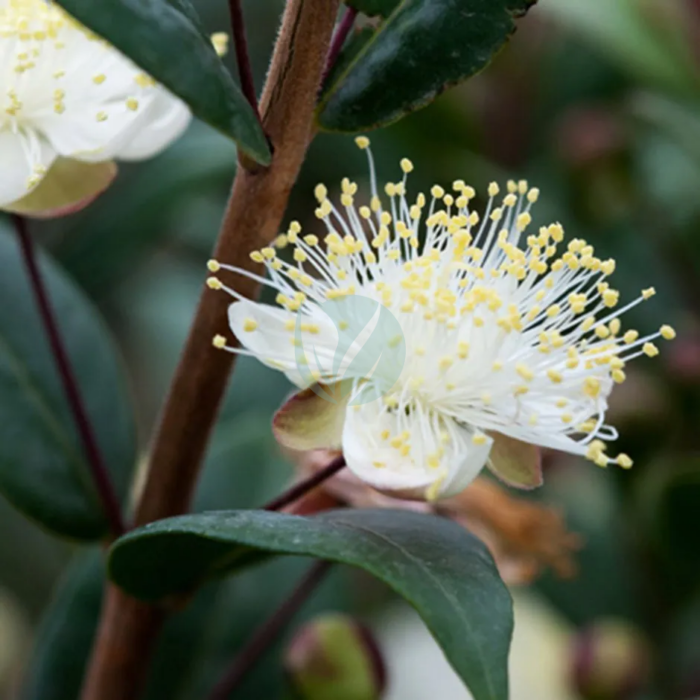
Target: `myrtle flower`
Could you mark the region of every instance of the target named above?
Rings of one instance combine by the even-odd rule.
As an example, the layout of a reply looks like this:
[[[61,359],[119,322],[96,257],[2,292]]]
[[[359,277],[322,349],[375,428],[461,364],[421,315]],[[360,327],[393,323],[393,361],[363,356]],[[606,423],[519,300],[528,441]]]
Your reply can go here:
[[[638,355],[657,356],[656,337],[672,338],[676,333],[668,325],[647,336],[621,328],[621,314],[654,295],[654,288],[645,289],[638,298],[619,308],[619,294],[608,281],[615,268],[614,260],[600,260],[586,240],[574,239],[565,244],[563,227],[556,223],[527,234],[538,192],[524,181],[508,183],[504,197],[495,183],[489,184],[486,210],[481,216],[473,206],[476,191],[459,179],[448,193],[440,185],[410,198],[407,179],[414,166],[407,158],[401,161],[402,178],[379,190],[368,139],[359,136],[356,144],[368,154],[371,192],[363,204],[354,183],[343,179],[339,208],[330,201],[325,185],[316,186],[317,215],[326,232],[303,234],[297,222],[271,246],[252,253],[252,259],[265,265],[268,279],[211,260],[208,267],[254,277],[278,292],[276,307],[247,300],[213,276],[208,286],[226,291],[236,300],[229,308],[229,326],[243,348],[228,347],[222,335],[213,339],[216,347],[252,356],[282,371],[302,389],[276,415],[273,428],[279,441],[294,449],[341,448],[351,471],[374,488],[399,496],[432,500],[453,495],[464,489],[486,465],[510,485],[531,489],[541,483],[539,446],[584,456],[603,467],[613,463],[627,469],[633,462],[627,454],[608,455],[606,442],[617,439],[617,431],[605,423],[607,400],[614,384],[624,381],[626,364]],[[390,362],[377,361],[369,370],[353,361],[373,331],[370,322],[361,330],[347,299],[367,298],[398,321],[402,336],[381,332],[392,324],[373,323]],[[277,250],[291,245],[292,261]],[[350,361],[336,362],[339,348]]]
[[[0,113],[0,209],[25,213],[60,209],[93,197],[108,185],[116,172],[112,159],[136,160],[151,157],[180,135],[189,122],[190,115],[187,107],[115,49],[74,20],[55,4],[44,0],[0,0],[0,59],[3,72],[3,104]]]

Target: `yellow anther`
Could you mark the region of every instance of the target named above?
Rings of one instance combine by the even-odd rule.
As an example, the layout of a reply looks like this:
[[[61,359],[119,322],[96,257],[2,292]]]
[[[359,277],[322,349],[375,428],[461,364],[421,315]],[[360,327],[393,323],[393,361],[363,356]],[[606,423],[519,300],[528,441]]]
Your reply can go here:
[[[223,286],[221,282],[218,278],[214,277],[209,277],[206,282],[207,286],[211,289],[216,290],[220,290]]]
[[[638,331],[634,330],[629,330],[624,334],[623,339],[626,344],[630,344],[634,342],[638,339],[639,335]]]
[[[260,252],[264,259],[271,260],[276,257],[276,252],[274,248],[270,247],[265,247],[260,250]]]
[[[656,294],[655,288],[651,287],[646,289],[642,290],[641,294],[644,300],[647,300]]]
[[[365,136],[359,136],[355,138],[355,143],[359,149],[363,150],[368,148],[370,144],[370,139]]]
[[[226,339],[224,336],[216,334],[212,340],[212,344],[215,348],[219,349],[223,349],[226,344]]]
[[[215,272],[219,271],[221,267],[217,260],[212,259],[207,262],[207,267],[210,272]]]
[[[527,199],[530,203],[534,203],[538,200],[540,192],[538,188],[531,188],[528,193],[527,195]]]
[[[479,446],[487,444],[488,439],[486,435],[482,433],[475,433],[472,437],[472,444]]]
[[[516,222],[516,226],[519,231],[524,231],[530,223],[531,223],[532,219],[531,215],[527,212],[522,212],[517,218]]]
[[[511,193],[504,198],[503,202],[504,206],[509,207],[509,208],[514,206],[517,202],[517,198],[515,194]]]
[[[413,163],[407,158],[403,158],[400,162],[400,166],[403,172],[407,174],[411,172],[414,168]]]
[[[446,370],[453,365],[454,359],[450,356],[444,356],[439,359],[439,366],[442,371]]]
[[[314,188],[314,195],[318,202],[321,203],[326,200],[328,192],[327,188],[324,184],[320,183]]]
[[[244,332],[252,332],[258,328],[258,322],[252,318],[248,317],[244,319],[243,328]]]
[[[600,266],[601,271],[606,275],[609,275],[613,273],[616,265],[615,260],[611,259],[602,262]]]
[[[643,345],[642,349],[643,353],[650,357],[654,357],[658,355],[659,351],[657,347],[652,342],[648,342]]]
[[[103,122],[107,120],[108,116],[107,112],[103,111],[99,111],[96,115],[96,120],[99,122]]]
[[[488,193],[489,197],[494,197],[498,195],[500,191],[499,185],[495,182],[491,182],[488,187]]]
[[[294,250],[293,257],[295,261],[300,262],[306,262],[308,255],[302,250],[298,248]]]
[[[527,381],[532,381],[535,375],[533,371],[523,363],[517,363],[515,367],[516,371],[521,377]]]
[[[621,383],[625,381],[626,377],[625,372],[620,369],[614,369],[611,373],[612,378],[615,383]]]
[[[92,82],[98,85],[103,83],[106,79],[106,75],[104,74],[98,74],[94,76],[93,75]]]
[[[583,386],[583,393],[591,398],[596,398],[600,394],[601,388],[600,380],[594,377],[589,376],[584,379]]]
[[[573,420],[573,415],[569,413],[562,413],[561,418],[562,422],[566,424],[570,424]]]
[[[669,325],[662,325],[659,331],[660,335],[666,340],[673,340],[676,336],[676,331]]]
[[[603,302],[605,306],[610,308],[615,306],[618,302],[619,298],[619,292],[615,290],[610,289],[606,289],[602,295]]]
[[[503,362],[499,360],[495,360],[492,364],[492,370],[494,371],[498,371],[502,370],[503,366]]]
[[[616,457],[615,461],[619,466],[625,469],[630,469],[633,465],[633,461],[626,453],[621,453]]]
[[[458,350],[457,354],[460,359],[466,359],[469,354],[469,344],[466,342],[458,342]]]
[[[546,374],[553,383],[561,383],[563,379],[561,373],[553,369],[549,369]]]
[[[218,56],[222,57],[226,55],[228,51],[228,45],[229,39],[228,35],[224,32],[216,32],[211,35],[211,41]]]

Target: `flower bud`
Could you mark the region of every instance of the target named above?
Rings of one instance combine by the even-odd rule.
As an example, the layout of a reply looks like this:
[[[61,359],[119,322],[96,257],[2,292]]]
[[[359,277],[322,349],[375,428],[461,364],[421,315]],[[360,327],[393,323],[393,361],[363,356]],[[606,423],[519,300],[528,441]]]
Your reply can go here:
[[[329,614],[318,617],[300,629],[290,643],[285,654],[285,668],[299,700],[380,700],[386,684],[386,670],[378,648],[369,631],[350,617],[338,614]]]
[[[626,700],[633,697],[645,686],[649,679],[651,663],[651,651],[648,641],[641,631],[623,620],[609,619],[599,621],[582,631],[575,640],[571,667],[572,681],[575,688],[585,700]]]

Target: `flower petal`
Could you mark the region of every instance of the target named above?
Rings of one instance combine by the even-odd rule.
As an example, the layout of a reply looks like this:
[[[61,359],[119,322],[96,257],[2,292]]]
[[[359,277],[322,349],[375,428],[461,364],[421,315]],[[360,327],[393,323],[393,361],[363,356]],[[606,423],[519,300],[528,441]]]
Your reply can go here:
[[[26,196],[6,207],[11,212],[30,215],[39,218],[54,218],[76,212],[89,204],[110,185],[117,173],[117,167],[113,162],[95,163],[83,163],[59,157],[54,163],[38,186]]]
[[[423,500],[433,500],[450,496],[463,490],[478,474],[486,463],[493,440],[485,435],[475,445],[473,429],[449,419],[427,416],[414,412],[407,414],[388,410],[381,399],[366,404],[350,407],[347,412],[343,435],[343,452],[349,468],[361,479],[376,489],[396,497]],[[391,442],[403,434],[407,438],[400,442]]]
[[[334,449],[340,447],[347,404],[350,394],[349,387],[344,387],[342,382],[331,386],[315,385],[295,394],[277,411],[273,419],[273,432],[278,442],[285,447],[296,450],[310,450],[322,448]]]
[[[328,318],[321,314],[313,320],[319,332],[313,335],[312,347],[306,347],[312,343],[305,342],[304,347],[298,347],[295,340],[297,314],[280,308],[247,300],[240,300],[230,305],[228,315],[230,328],[240,343],[266,365],[284,372],[291,382],[303,389],[315,383],[312,373],[322,373],[332,367],[337,341],[337,331]],[[308,335],[304,332],[303,339],[309,341]]]
[[[491,433],[493,445],[487,464],[491,472],[507,485],[522,489],[533,489],[542,485],[543,481],[540,449],[535,445],[517,440],[511,437],[497,433]]]
[[[149,108],[149,119],[120,150],[116,157],[122,160],[137,160],[149,158],[158,153],[175,140],[185,131],[191,120],[191,113],[185,104],[163,88],[158,87],[158,93]]]
[[[29,194],[41,181],[43,175],[42,171],[48,171],[56,156],[54,151],[49,144],[34,132],[14,132],[7,128],[0,131],[0,207],[7,209],[9,205]]]

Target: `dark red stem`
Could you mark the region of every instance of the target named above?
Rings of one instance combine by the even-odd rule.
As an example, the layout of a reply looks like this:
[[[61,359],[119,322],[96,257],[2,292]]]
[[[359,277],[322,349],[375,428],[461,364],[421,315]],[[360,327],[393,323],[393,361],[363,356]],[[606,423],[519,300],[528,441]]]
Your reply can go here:
[[[334,475],[347,465],[343,456],[339,456],[322,469],[315,473],[310,477],[294,485],[264,506],[263,509],[270,511],[278,511],[291,504]]]
[[[285,601],[263,624],[254,634],[214,689],[209,700],[227,700],[272,644],[324,578],[331,566],[331,562],[319,561],[312,566],[297,587]]]
[[[323,85],[327,77],[335,64],[339,54],[354,24],[358,11],[352,7],[348,7],[341,21],[338,25],[333,35],[327,56],[321,84]]]
[[[26,220],[18,215],[11,215],[15,227],[32,289],[40,315],[73,418],[80,437],[99,497],[101,501],[113,535],[117,537],[124,533],[125,529],[120,507],[107,469],[102,457],[82,399],[76,378],[72,368],[53,313],[46,288],[37,263],[34,242],[29,232]]]
[[[241,0],[229,0],[229,7],[235,51],[242,91],[244,95],[250,104],[260,123],[261,120],[258,105],[257,98],[250,61],[247,38],[244,19],[241,4]]]

